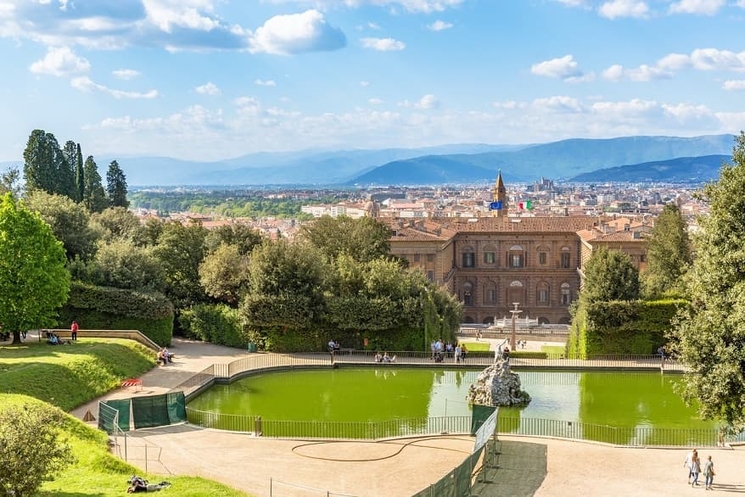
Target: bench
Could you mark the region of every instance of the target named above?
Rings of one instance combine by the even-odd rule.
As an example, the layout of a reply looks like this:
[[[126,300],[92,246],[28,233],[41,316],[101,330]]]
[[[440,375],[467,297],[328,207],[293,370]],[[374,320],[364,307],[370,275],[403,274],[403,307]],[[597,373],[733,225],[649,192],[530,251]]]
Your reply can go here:
[[[122,380],[121,387],[124,388],[130,388],[134,387],[136,392],[142,390],[142,380],[140,379],[133,378],[131,379],[127,379],[123,381]]]

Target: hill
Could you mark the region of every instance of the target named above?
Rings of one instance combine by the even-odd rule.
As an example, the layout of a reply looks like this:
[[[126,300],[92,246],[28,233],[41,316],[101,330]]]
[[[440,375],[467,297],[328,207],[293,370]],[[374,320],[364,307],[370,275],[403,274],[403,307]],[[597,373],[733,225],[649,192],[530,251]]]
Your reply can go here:
[[[574,177],[579,173],[589,172],[599,169],[666,160],[683,157],[694,157],[730,153],[734,142],[734,135],[713,135],[688,138],[676,137],[653,137],[639,136],[608,139],[573,139],[526,147],[519,150],[490,152],[474,154],[462,154],[427,156],[398,161],[380,166],[380,171],[372,170],[353,179],[350,183],[367,184],[392,184],[394,178],[407,178],[407,184],[440,184],[443,177],[453,178],[453,182],[468,182],[478,168],[490,171],[489,178],[493,179],[498,169],[502,170],[507,181],[533,181],[541,177],[562,178]]]
[[[716,179],[723,163],[731,161],[732,155],[707,155],[699,157],[684,157],[662,161],[645,162],[645,163],[608,168],[581,174],[570,179],[575,182],[607,182],[612,181],[637,183],[644,182],[684,182],[699,183]]]

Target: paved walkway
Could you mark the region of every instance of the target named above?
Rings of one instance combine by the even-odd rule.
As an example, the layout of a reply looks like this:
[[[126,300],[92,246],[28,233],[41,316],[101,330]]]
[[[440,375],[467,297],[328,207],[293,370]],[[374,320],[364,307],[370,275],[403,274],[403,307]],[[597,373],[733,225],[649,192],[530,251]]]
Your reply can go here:
[[[474,441],[472,437],[444,436],[380,442],[309,442],[256,437],[246,434],[199,428],[187,424],[132,432],[128,438],[128,462],[152,474],[186,474],[204,476],[224,483],[258,497],[321,496],[409,497],[437,480],[458,465],[472,449]],[[600,444],[519,437],[499,437],[503,440],[545,446],[547,456],[546,475],[534,495],[544,496],[571,496],[578,495],[621,496],[632,495],[677,496],[700,490],[686,485],[683,463],[687,449],[652,449],[616,448]],[[258,356],[240,350],[174,338],[171,349],[176,355],[175,363],[155,368],[142,376],[143,388],[140,392],[121,389],[101,398],[117,398],[164,393],[213,364],[225,364],[239,358]],[[745,480],[742,470],[745,465],[745,448],[733,450],[701,450],[702,457],[712,453],[717,470],[715,490],[745,494]],[[537,482],[531,482],[532,487],[520,488],[520,478],[508,478],[509,464],[505,457],[492,483],[481,487],[480,495],[531,495]],[[96,415],[98,399],[73,411],[74,415],[82,419],[88,409]],[[507,481],[513,482],[507,491]],[[498,487],[501,480],[506,487]]]

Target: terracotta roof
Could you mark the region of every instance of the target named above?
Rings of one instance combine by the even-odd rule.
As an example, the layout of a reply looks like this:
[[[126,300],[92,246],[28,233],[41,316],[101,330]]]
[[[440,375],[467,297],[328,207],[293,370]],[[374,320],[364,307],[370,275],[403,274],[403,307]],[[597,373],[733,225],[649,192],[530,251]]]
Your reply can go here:
[[[635,233],[631,231],[618,231],[618,232],[607,234],[600,234],[591,241],[596,242],[646,242],[642,237],[634,238]]]
[[[402,228],[394,227],[395,235],[391,237],[392,240],[399,241],[443,241],[448,240],[452,236],[443,236],[407,226]]]

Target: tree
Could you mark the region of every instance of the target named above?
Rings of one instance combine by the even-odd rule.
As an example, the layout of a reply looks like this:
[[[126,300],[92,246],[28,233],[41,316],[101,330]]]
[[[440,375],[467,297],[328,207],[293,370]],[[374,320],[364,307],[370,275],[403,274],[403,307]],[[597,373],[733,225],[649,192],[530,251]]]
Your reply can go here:
[[[628,255],[616,250],[609,250],[604,247],[601,247],[594,252],[584,268],[584,284],[582,289],[581,296],[588,303],[600,301],[623,300],[635,300],[639,298],[640,294],[639,273]]]
[[[108,205],[105,191],[102,185],[102,180],[93,156],[88,156],[83,166],[84,174],[84,190],[83,203],[91,213],[103,211]]]
[[[68,140],[61,151],[65,162],[61,165],[60,174],[60,183],[58,186],[58,193],[65,195],[77,202],[76,168],[78,148],[79,147],[73,140]]]
[[[208,231],[199,223],[192,223],[186,226],[174,221],[165,223],[153,253],[160,260],[165,272],[166,294],[178,308],[184,308],[190,305],[206,301],[204,290],[200,283],[199,268],[206,254],[205,239]]]
[[[20,182],[21,181],[21,177],[19,169],[15,167],[10,167],[7,171],[3,172],[0,178],[0,195],[10,192],[17,199],[20,195],[22,190]]]
[[[62,242],[69,260],[73,260],[77,257],[83,260],[91,259],[96,250],[96,246],[99,236],[97,232],[90,227],[90,216],[87,210],[82,204],[78,204],[68,197],[60,195],[52,195],[42,191],[33,191],[25,197],[24,203],[28,208],[40,214],[42,219],[50,226],[55,237]]]
[[[38,129],[32,131],[23,154],[24,160],[24,173],[27,190],[41,190],[51,193],[67,194],[65,190],[67,183],[64,173],[68,167],[58,143],[53,134]]]
[[[248,284],[248,257],[240,253],[239,246],[223,243],[216,249],[208,254],[199,267],[200,282],[208,295],[233,306],[237,305],[239,298]]]
[[[115,160],[110,163],[106,176],[107,182],[106,191],[110,207],[122,207],[126,208],[130,205],[127,199],[127,186],[126,177],[116,160]]]
[[[65,267],[66,257],[62,243],[55,238],[51,228],[41,218],[38,213],[33,213],[18,203],[11,194],[6,194],[0,201],[0,322],[5,330],[13,333],[13,343],[20,343],[20,332],[31,329],[37,329],[53,325],[56,320],[56,309],[67,301],[70,283],[70,275]]]
[[[691,302],[689,307],[680,311],[671,334],[671,344],[686,367],[683,395],[686,400],[698,399],[701,415],[706,419],[719,419],[731,428],[739,429],[745,426],[745,282],[745,178],[745,133],[737,135],[731,164],[726,164],[722,167],[718,181],[706,185],[703,194],[710,207],[710,214],[699,219],[699,229],[694,235],[695,258],[686,280]]]
[[[210,230],[206,240],[207,246],[209,250],[214,250],[224,243],[237,246],[240,254],[243,255],[250,254],[254,247],[261,244],[263,237],[259,231],[246,224],[232,224],[220,226],[214,229]]]
[[[60,432],[58,428],[64,421],[64,415],[60,410],[40,403],[30,403],[23,405],[10,405],[0,410],[0,493],[8,496],[23,497],[36,494],[44,481],[50,481],[75,461],[71,447],[60,439]]]
[[[390,252],[390,229],[385,225],[372,218],[367,217],[355,219],[345,216],[336,217],[324,216],[301,227],[301,237],[322,250],[326,256],[333,260],[343,253],[348,255],[358,262],[367,262],[380,257],[388,257]]]
[[[667,204],[657,219],[654,228],[648,240],[647,259],[648,265],[646,271],[642,274],[644,294],[650,297],[666,294],[674,294],[683,292],[683,285],[682,278],[692,261],[690,240],[688,234],[686,224],[677,206],[673,204]]]
[[[94,213],[91,217],[91,224],[97,228],[101,233],[104,240],[109,241],[120,239],[126,239],[133,240],[139,237],[142,226],[137,215],[123,207],[110,207],[99,213]]]
[[[140,247],[134,244],[132,240],[124,239],[117,239],[100,245],[95,257],[89,267],[91,282],[100,286],[104,286],[141,291],[157,291],[162,292],[165,288],[165,272],[159,259],[153,255],[153,249],[149,247]]]
[[[82,202],[84,198],[85,186],[84,163],[81,149],[80,144],[77,144],[76,150],[75,163],[75,183],[76,191],[75,198],[76,202]]]

